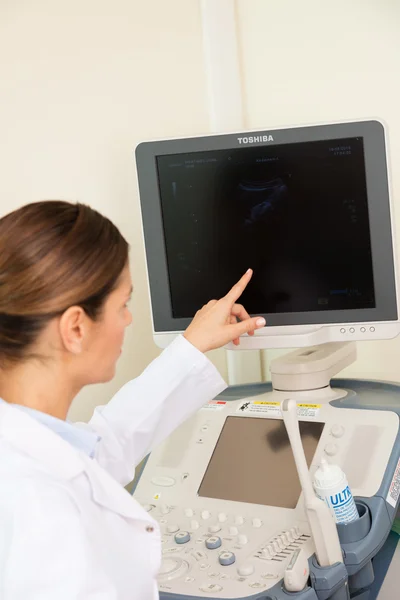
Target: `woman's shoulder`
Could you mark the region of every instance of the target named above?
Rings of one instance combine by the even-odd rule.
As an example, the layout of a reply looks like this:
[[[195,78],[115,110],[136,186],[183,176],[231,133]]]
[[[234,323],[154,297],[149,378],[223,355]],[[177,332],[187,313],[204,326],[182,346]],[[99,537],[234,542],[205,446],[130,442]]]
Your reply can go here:
[[[0,507],[7,505],[17,508],[22,503],[25,507],[28,502],[32,508],[34,503],[38,498],[44,508],[47,503],[57,501],[75,507],[73,490],[66,481],[53,476],[30,456],[19,451],[0,438],[0,454],[1,458],[0,465]]]

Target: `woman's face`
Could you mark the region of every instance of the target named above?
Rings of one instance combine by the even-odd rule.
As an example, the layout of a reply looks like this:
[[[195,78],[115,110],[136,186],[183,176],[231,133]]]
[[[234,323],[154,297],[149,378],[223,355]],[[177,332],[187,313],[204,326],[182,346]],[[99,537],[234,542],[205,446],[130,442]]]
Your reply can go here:
[[[86,376],[90,383],[98,383],[108,381],[114,377],[117,362],[122,350],[125,329],[132,321],[132,316],[127,305],[132,293],[132,284],[128,265],[122,272],[117,288],[110,294],[105,303],[102,314],[97,321],[92,322],[86,346]]]

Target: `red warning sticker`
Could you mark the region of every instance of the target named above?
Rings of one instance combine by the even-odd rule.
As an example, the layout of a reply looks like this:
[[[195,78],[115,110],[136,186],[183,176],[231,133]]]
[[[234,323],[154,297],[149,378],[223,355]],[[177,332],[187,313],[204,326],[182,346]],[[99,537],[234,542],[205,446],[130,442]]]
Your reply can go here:
[[[226,406],[227,402],[225,401],[221,401],[214,400],[210,401],[202,407],[203,409],[210,410],[223,410]]]

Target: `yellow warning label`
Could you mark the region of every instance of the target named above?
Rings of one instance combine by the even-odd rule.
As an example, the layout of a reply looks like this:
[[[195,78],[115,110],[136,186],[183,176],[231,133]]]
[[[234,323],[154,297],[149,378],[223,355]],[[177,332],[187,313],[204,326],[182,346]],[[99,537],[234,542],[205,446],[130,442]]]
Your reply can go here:
[[[259,405],[276,406],[280,406],[280,404],[279,402],[275,402],[259,401],[254,401],[253,404],[255,405]]]
[[[281,407],[281,402],[277,401],[259,401],[243,400],[239,405],[236,411],[242,414],[250,413],[254,413],[272,418],[282,418]],[[297,415],[301,418],[315,419],[318,415],[322,406],[321,404],[303,403],[299,403],[297,406]]]

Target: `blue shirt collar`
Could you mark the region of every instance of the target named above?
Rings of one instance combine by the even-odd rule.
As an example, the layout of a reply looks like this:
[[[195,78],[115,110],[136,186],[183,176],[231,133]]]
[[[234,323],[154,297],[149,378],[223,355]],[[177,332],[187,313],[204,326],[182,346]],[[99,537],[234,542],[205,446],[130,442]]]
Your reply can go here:
[[[64,421],[48,414],[22,405],[14,404],[12,406],[24,412],[42,424],[46,426],[78,450],[83,452],[91,458],[94,457],[96,445],[102,439],[95,432],[72,423],[68,421]],[[1,397],[0,402],[5,402]]]

